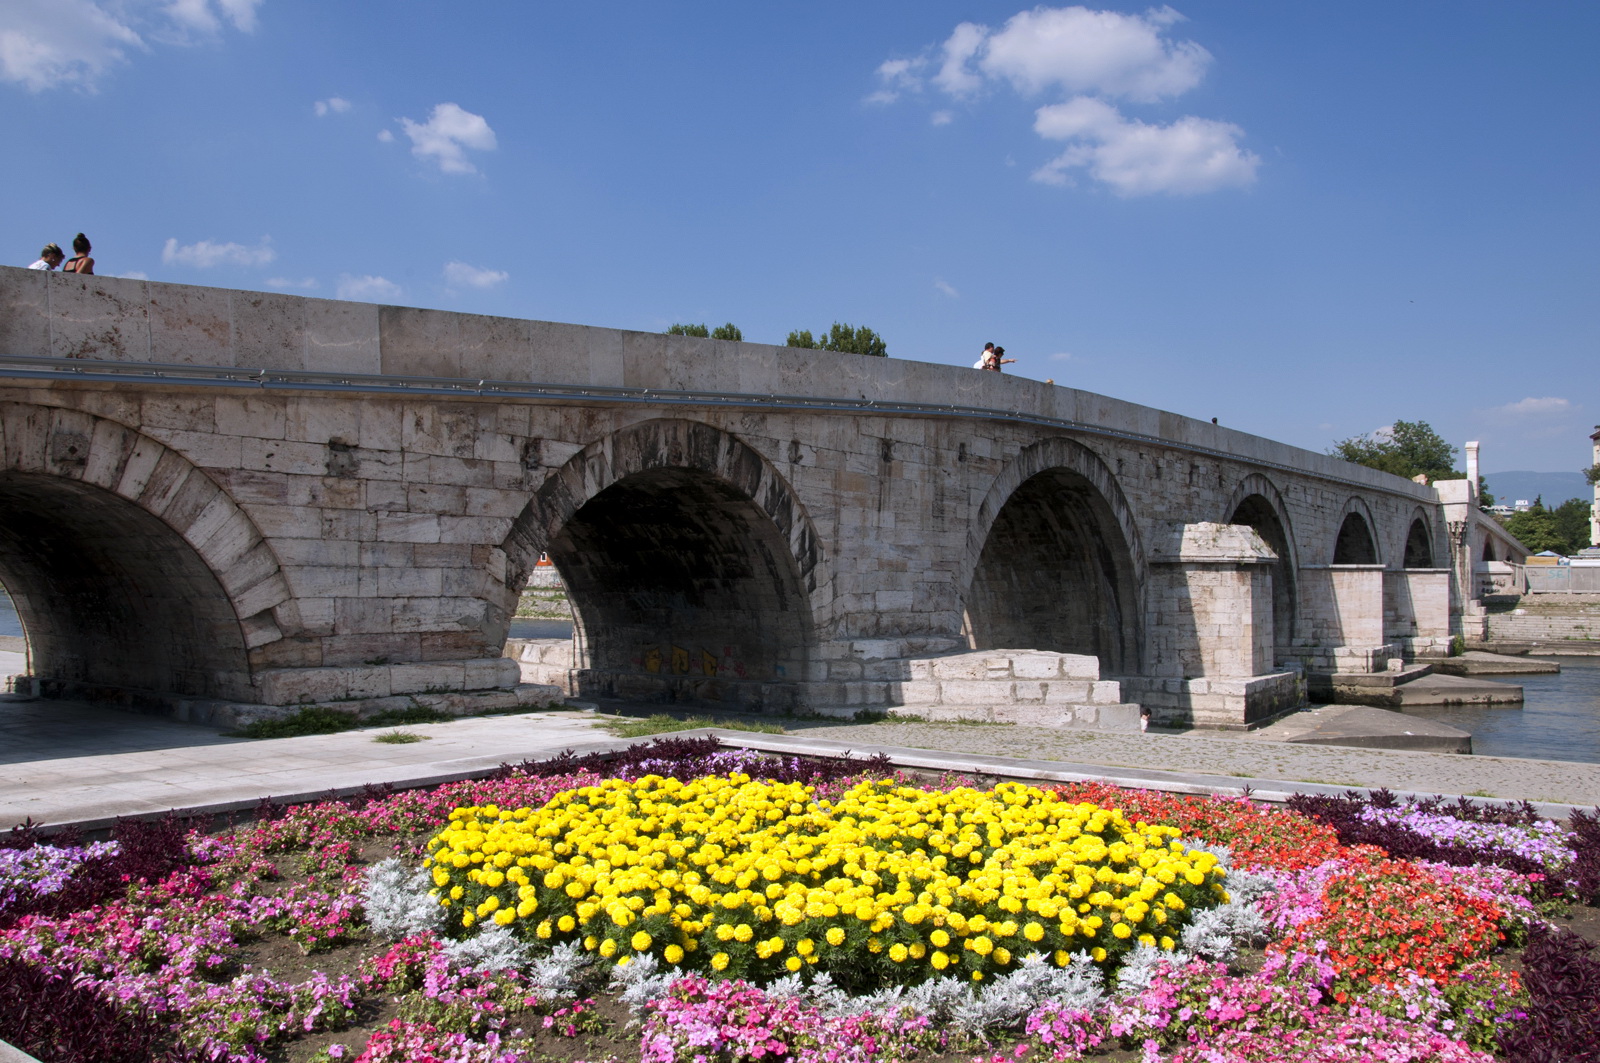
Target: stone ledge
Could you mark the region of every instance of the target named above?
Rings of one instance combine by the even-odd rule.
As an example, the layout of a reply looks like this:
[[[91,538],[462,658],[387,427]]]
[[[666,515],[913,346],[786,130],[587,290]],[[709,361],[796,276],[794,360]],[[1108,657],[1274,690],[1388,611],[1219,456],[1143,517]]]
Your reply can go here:
[[[287,719],[306,709],[323,709],[368,718],[382,713],[421,708],[456,717],[545,708],[564,703],[566,694],[558,686],[524,683],[505,690],[432,693],[334,700],[288,705],[274,705],[91,688],[56,680],[41,680],[23,674],[7,678],[7,689],[11,692],[52,699],[78,700],[212,727],[237,728],[261,721]]]

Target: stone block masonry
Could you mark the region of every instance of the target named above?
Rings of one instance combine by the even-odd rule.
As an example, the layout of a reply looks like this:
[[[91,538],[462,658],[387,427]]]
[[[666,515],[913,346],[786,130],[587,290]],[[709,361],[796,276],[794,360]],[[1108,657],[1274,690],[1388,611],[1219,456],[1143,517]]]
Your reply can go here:
[[[1435,489],[1228,429],[1104,396],[958,367],[569,325],[0,268],[0,572],[29,630],[32,677],[48,685],[140,699],[280,706],[422,696],[492,701],[518,688],[526,662],[501,659],[517,598],[543,554],[554,561],[577,613],[576,655],[564,679],[584,694],[770,710],[827,711],[912,704],[1062,715],[1075,705],[1116,717],[1134,689],[1205,726],[1245,725],[1293,695],[1298,662],[1383,667],[1388,649],[1456,624],[1454,576],[1416,545],[1452,543]],[[1411,578],[1406,558],[1446,575]]]

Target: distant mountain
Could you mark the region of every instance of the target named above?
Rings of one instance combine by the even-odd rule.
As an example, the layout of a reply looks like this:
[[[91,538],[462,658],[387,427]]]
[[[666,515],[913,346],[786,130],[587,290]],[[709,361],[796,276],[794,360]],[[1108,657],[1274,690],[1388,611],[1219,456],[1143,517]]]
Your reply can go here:
[[[1553,472],[1509,471],[1483,474],[1485,481],[1497,504],[1511,505],[1521,498],[1531,502],[1542,496],[1546,508],[1553,508],[1572,498],[1590,501],[1593,497],[1592,489],[1580,472]]]

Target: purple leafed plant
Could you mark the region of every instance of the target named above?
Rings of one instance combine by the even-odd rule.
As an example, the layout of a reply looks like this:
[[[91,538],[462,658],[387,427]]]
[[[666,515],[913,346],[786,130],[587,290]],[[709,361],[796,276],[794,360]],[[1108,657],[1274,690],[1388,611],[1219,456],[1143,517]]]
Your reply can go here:
[[[1530,999],[1525,1016],[1500,1036],[1501,1049],[1508,1057],[1521,1063],[1595,1063],[1600,1060],[1600,956],[1595,955],[1595,946],[1565,928],[1548,929],[1534,926],[1523,956],[1523,980]]]
[[[685,780],[737,770],[757,778],[783,783],[821,784],[864,773],[893,771],[892,764],[885,754],[869,758],[844,757],[814,760],[749,751],[725,749],[715,736],[685,738],[658,738],[615,752],[601,752],[578,756],[571,749],[545,761],[528,761],[505,770],[536,776],[568,775],[581,771],[596,771],[611,777],[629,779],[653,774]]]
[[[167,1026],[136,1008],[120,1007],[96,991],[17,958],[0,959],[0,1038],[34,1057],[54,1063],[184,1063],[201,1058],[175,1044]]]

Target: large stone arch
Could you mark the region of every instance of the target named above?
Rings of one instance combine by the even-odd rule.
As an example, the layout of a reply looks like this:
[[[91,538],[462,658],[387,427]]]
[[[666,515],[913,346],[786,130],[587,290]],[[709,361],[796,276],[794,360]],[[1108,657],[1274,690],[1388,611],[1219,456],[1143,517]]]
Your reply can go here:
[[[1243,524],[1252,527],[1278,556],[1278,560],[1272,567],[1275,647],[1288,648],[1293,642],[1298,606],[1298,560],[1295,535],[1282,494],[1272,480],[1260,473],[1249,473],[1236,487],[1231,498],[1217,518],[1220,523]]]
[[[1384,564],[1378,526],[1367,503],[1358,496],[1352,496],[1346,502],[1341,512],[1334,541],[1329,544],[1331,564]]]
[[[80,411],[21,403],[0,403],[0,579],[11,593],[28,636],[31,670],[45,692],[138,700],[144,695],[252,700],[253,652],[283,637],[272,611],[290,597],[277,560],[252,521],[206,473],[173,449],[128,426]]]
[[[631,425],[583,449],[548,478],[516,520],[503,548],[508,558],[508,594],[513,594],[540,553],[548,553],[561,572],[575,607],[580,631],[584,689],[594,694],[640,700],[682,700],[780,708],[794,696],[783,691],[802,680],[816,632],[811,603],[825,579],[819,538],[803,505],[770,463],[738,438],[705,423],[663,418]]]
[[[1445,567],[1440,558],[1432,521],[1422,506],[1416,506],[1407,527],[1402,556],[1402,567],[1406,569],[1432,569]]]
[[[1098,656],[1105,674],[1136,674],[1141,668],[1146,561],[1133,511],[1109,467],[1090,449],[1074,440],[1058,436],[1025,447],[998,473],[971,523],[959,578],[969,637],[975,648],[1036,648]]]

